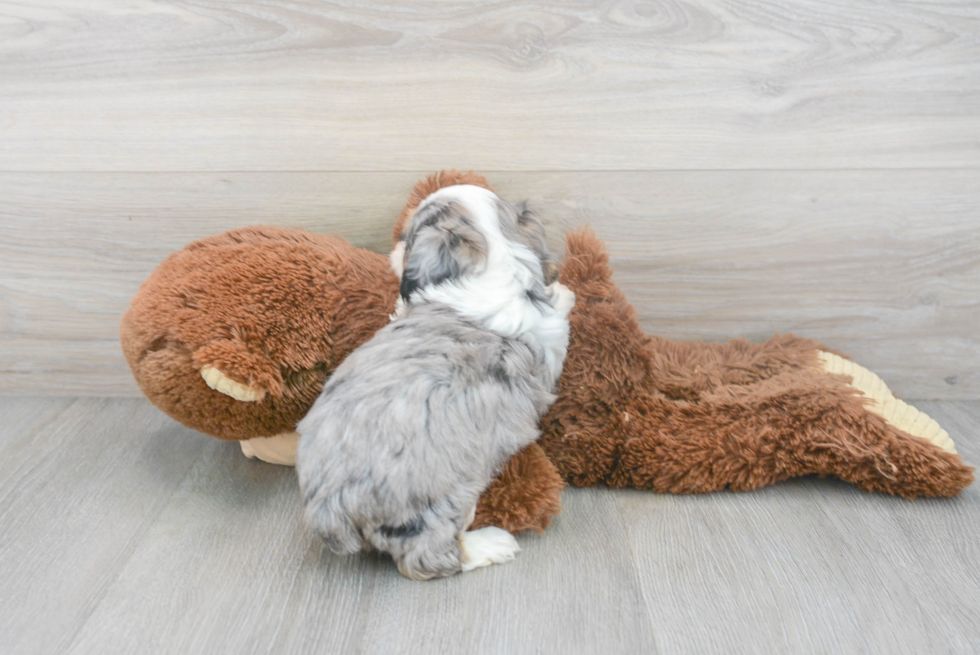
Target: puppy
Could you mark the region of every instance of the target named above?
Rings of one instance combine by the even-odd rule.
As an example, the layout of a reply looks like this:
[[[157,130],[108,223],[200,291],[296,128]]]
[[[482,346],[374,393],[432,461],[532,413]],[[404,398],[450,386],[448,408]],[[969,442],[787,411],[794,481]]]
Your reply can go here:
[[[543,225],[528,211],[506,203],[491,192],[471,185],[440,188],[418,207],[391,259],[401,278],[400,296],[394,320],[346,358],[334,372],[310,411],[297,427],[300,437],[296,465],[308,523],[335,554],[375,549],[392,554],[402,575],[419,580],[443,576],[513,559],[519,549],[512,535],[495,527],[466,532],[473,519],[478,498],[511,455],[537,439],[539,419],[551,405],[568,344],[568,315],[574,303],[574,293],[556,282],[558,265],[546,247]]]

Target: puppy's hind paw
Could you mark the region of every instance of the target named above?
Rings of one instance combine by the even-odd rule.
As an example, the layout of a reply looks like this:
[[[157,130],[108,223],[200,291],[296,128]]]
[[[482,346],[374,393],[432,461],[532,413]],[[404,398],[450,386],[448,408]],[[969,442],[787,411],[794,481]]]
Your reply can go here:
[[[515,538],[509,532],[492,526],[471,531],[464,532],[459,538],[462,555],[462,571],[466,572],[481,567],[508,562],[514,559],[520,548]]]

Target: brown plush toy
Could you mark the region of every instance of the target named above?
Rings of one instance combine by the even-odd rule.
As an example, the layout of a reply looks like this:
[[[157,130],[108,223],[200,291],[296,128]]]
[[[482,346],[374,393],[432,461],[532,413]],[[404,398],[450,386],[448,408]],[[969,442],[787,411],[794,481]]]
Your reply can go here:
[[[543,530],[558,511],[563,481],[582,486],[602,485],[678,493],[753,489],[801,475],[836,476],[863,489],[905,496],[954,496],[973,481],[973,469],[963,464],[947,434],[931,418],[893,397],[879,377],[811,340],[779,335],[760,345],[738,340],[723,344],[672,342],[643,334],[634,311],[612,279],[603,245],[590,230],[569,233],[560,281],[575,292],[570,342],[555,404],[541,422],[541,440],[514,456],[481,499],[474,528],[493,524],[509,531]],[[281,228],[246,228],[196,242],[167,258],[142,286],[123,318],[120,341],[142,392],[155,404],[182,424],[223,440],[240,440],[245,454],[292,465],[295,455],[295,423],[304,416],[338,362],[390,320],[399,286],[385,256],[355,248],[341,239]],[[453,171],[436,174],[417,184],[393,231],[395,243],[418,204],[435,189],[455,184],[489,186],[483,176]]]

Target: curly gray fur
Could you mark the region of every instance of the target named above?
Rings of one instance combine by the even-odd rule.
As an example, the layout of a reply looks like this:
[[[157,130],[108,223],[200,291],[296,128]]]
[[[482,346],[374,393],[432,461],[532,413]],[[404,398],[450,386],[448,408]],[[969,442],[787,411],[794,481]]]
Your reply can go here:
[[[458,536],[466,530],[479,497],[509,457],[538,438],[538,421],[551,405],[567,342],[567,307],[555,310],[556,293],[544,284],[544,264],[551,260],[542,238],[516,239],[519,220],[523,231],[537,219],[506,204],[498,205],[499,233],[480,225],[471,208],[452,200],[423,205],[410,225],[402,290],[408,302],[398,318],[353,352],[334,372],[316,403],[297,428],[301,436],[297,458],[297,470],[308,522],[335,553],[350,553],[373,548],[392,554],[402,574],[421,579],[458,573],[463,562]],[[476,269],[499,235],[509,242],[533,242],[533,280],[521,301],[565,329],[543,337],[532,329],[516,334],[499,334],[450,304],[427,300],[426,288],[456,283]],[[544,231],[537,222],[535,233]]]

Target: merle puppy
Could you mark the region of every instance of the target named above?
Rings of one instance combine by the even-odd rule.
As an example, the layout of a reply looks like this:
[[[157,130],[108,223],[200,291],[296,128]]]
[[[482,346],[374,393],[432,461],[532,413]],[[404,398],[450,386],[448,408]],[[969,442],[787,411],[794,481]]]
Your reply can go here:
[[[519,549],[513,536],[497,527],[469,531],[478,498],[511,455],[538,438],[538,421],[550,405],[568,345],[568,316],[575,294],[556,282],[558,266],[546,247],[543,226],[529,211],[507,204],[489,190],[463,184],[438,190],[419,206],[391,260],[401,278],[400,297],[393,321],[350,355],[333,373],[313,407],[297,428],[301,436],[297,456],[297,468],[307,521],[338,555],[373,549],[390,553],[404,576],[424,580],[511,560]]]

